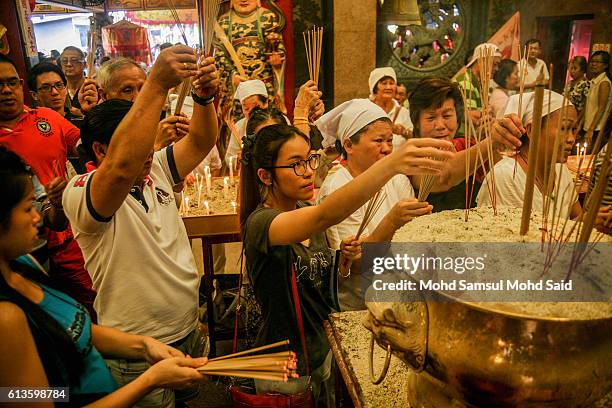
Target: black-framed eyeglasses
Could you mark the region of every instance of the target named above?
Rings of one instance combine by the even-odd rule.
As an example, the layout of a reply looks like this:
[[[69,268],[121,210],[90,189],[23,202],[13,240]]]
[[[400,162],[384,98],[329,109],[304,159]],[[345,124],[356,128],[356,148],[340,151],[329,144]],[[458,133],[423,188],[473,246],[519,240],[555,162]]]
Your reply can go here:
[[[588,62],[591,64],[604,64],[606,63],[602,60],[592,60]]]
[[[0,82],[0,90],[7,86],[11,89],[16,89],[22,85],[23,81],[22,79],[18,78],[13,78],[6,81],[4,81]]]
[[[37,92],[46,93],[50,93],[53,88],[59,92],[60,91],[64,90],[66,86],[61,81],[54,84],[45,84],[41,86],[37,89]]]
[[[64,65],[70,64],[73,65],[81,64],[85,61],[83,59],[71,58],[69,59],[60,59],[60,63]]]
[[[307,170],[307,166],[311,168],[313,171],[318,169],[320,162],[320,154],[311,154],[307,159],[301,160],[295,162],[290,165],[278,166],[274,166],[266,167],[266,169],[285,168],[292,168],[294,172],[297,176],[303,176]]]

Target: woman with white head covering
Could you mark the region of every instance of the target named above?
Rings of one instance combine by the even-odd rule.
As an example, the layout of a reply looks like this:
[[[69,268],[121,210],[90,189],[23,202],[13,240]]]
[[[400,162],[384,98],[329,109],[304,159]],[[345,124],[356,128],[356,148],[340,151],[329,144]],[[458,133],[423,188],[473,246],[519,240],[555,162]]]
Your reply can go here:
[[[581,214],[581,209],[571,175],[563,163],[566,158],[566,144],[568,139],[574,140],[577,126],[577,113],[574,107],[568,102],[563,106],[563,96],[557,93],[546,90],[544,94],[542,125],[537,154],[537,162],[533,200],[533,209],[541,213],[544,209],[544,176],[546,169],[545,162],[550,166],[551,160],[557,163],[555,172],[561,172],[560,185],[558,186],[559,196],[556,203],[561,207],[562,218],[569,214],[572,220]],[[496,197],[496,205],[519,207],[521,209],[523,205],[528,166],[533,164],[534,158],[529,157],[529,144],[533,131],[532,127],[534,108],[535,93],[523,94],[523,110],[520,114],[520,119],[526,132],[522,139],[523,143],[515,157],[505,157],[494,166]],[[489,206],[492,202],[489,191],[489,186],[491,182],[491,174],[487,174],[477,198],[478,206]],[[518,114],[519,101],[520,95],[513,95],[509,99],[505,114]],[[560,129],[558,146],[557,150],[553,151],[558,128]]]
[[[257,107],[264,109],[268,108],[268,95],[266,86],[262,80],[248,80],[240,83],[237,88],[235,93],[234,98],[239,100],[241,104],[244,117],[235,123],[235,127],[232,131],[226,152],[225,160],[229,167],[230,157],[233,157],[232,164],[237,165],[237,159],[242,149],[241,142],[242,138],[246,135],[246,127],[250,112]]]
[[[369,79],[369,84],[370,100],[383,109],[392,122],[393,138],[393,148],[395,149],[402,144],[408,139],[412,137],[412,133],[413,125],[411,121],[409,111],[398,103],[395,98],[397,87],[397,80],[395,71],[392,67],[375,68],[370,74]]]
[[[321,117],[315,124],[324,136],[323,146],[327,146],[335,144],[346,160],[345,164],[338,166],[325,180],[320,190],[317,203],[324,202],[338,190],[366,171],[380,160],[385,158],[393,151],[392,140],[393,136],[391,120],[383,109],[367,99],[356,99],[344,103]],[[372,220],[363,232],[362,241],[377,242],[390,241],[396,230],[415,217],[430,213],[433,208],[426,202],[417,202],[413,188],[408,177],[400,173],[388,180],[382,188],[384,198],[380,207],[373,216]],[[365,308],[361,288],[361,276],[358,271],[359,266],[356,262],[352,267],[352,273],[338,284],[338,299],[342,310],[359,310]],[[351,236],[355,236],[365,216],[365,204],[341,222],[328,228],[326,234],[329,246],[333,249],[340,249],[342,240]]]

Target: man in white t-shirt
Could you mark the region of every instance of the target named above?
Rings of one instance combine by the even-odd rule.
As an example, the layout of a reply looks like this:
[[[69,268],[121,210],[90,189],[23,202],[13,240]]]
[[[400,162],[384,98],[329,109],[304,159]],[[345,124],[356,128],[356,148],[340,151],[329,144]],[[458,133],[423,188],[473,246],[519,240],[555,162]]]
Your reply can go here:
[[[246,134],[246,128],[250,112],[257,107],[264,109],[268,108],[268,98],[267,89],[264,83],[260,80],[248,80],[240,83],[237,88],[235,93],[234,98],[239,100],[241,104],[244,117],[236,122],[234,131],[233,132],[237,134],[231,134],[226,153],[225,160],[228,165],[230,157],[234,157],[233,164],[236,165],[236,160],[242,149],[242,139]]]
[[[391,67],[375,68],[370,74],[369,78],[370,100],[383,109],[391,121],[393,134],[393,149],[398,149],[405,141],[413,136],[413,126],[408,109],[401,106],[395,98],[397,89],[397,82],[395,70]]]
[[[550,76],[546,63],[542,60],[538,58],[541,53],[541,45],[539,40],[535,39],[531,39],[526,42],[525,46],[527,47],[527,59],[520,60],[518,66],[519,78],[521,77],[523,70],[525,70],[524,77],[524,90],[533,90],[535,87],[537,79],[541,72],[543,72],[545,84],[547,87]]]
[[[175,203],[172,188],[199,164],[216,142],[217,124],[213,101],[218,81],[213,58],[208,58],[198,67],[194,51],[189,47],[178,45],[162,51],[134,102],[117,99],[109,100],[91,109],[83,125],[82,138],[84,147],[95,161],[89,164],[90,173],[73,177],[63,194],[63,208],[72,225],[98,296],[94,304],[101,324],[131,333],[151,336],[160,341],[173,346],[194,357],[201,353],[198,317],[198,275],[186,232]],[[175,144],[154,153],[153,146],[160,115],[169,89],[185,78],[194,75],[192,95],[196,104],[188,135]],[[123,385],[148,368],[147,361],[106,360],[118,384]],[[142,406],[174,406],[174,391],[157,388],[141,401]]]
[[[365,171],[377,161],[391,153],[393,136],[391,122],[384,110],[366,99],[357,99],[343,103],[322,117],[314,123],[321,131],[324,137],[324,147],[334,144],[336,139],[340,141],[344,150],[343,155],[346,159],[346,165],[342,165],[325,179],[318,196],[318,203]],[[414,217],[430,213],[433,208],[426,202],[416,202],[413,188],[407,176],[397,174],[383,188],[384,198],[380,207],[373,216],[372,220],[363,233],[363,241],[376,242],[390,241],[396,230]],[[357,262],[352,265],[350,276],[339,282],[338,297],[342,310],[358,310],[366,308],[361,293],[361,280]],[[365,214],[366,204],[339,224],[329,228],[326,233],[330,248],[339,249],[341,241],[356,235]]]

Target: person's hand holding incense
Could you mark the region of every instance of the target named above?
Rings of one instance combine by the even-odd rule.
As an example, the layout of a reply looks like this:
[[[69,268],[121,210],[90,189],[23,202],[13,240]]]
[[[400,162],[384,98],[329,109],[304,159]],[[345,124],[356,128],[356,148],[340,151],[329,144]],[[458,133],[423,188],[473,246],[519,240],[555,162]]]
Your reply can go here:
[[[207,377],[196,369],[203,366],[208,362],[207,358],[174,357],[161,360],[149,368],[142,376],[151,388],[168,388],[179,389],[192,388],[198,383],[206,381]]]
[[[99,99],[98,90],[96,82],[92,79],[86,78],[78,92],[78,98],[81,108],[82,113],[87,113],[92,108],[98,104]]]
[[[150,81],[162,89],[163,93],[167,94],[168,90],[178,85],[184,79],[195,75],[198,71],[197,62],[197,58],[193,49],[184,45],[175,45],[162,51],[159,55],[149,74]]]
[[[482,112],[478,110],[469,110],[468,113],[475,127],[478,127],[482,118]]]
[[[190,121],[182,112],[180,115],[175,115],[169,116],[159,122],[155,141],[154,150],[157,151],[179,140],[183,137],[188,134]]]
[[[361,258],[361,243],[366,236],[363,236],[359,239],[355,239],[355,236],[350,236],[343,239],[340,243],[340,250],[344,258],[349,261],[354,262]]]
[[[294,118],[307,118],[311,109],[316,105],[322,95],[322,93],[318,90],[316,84],[310,80],[303,84],[300,88],[297,96],[295,102],[294,114]]]
[[[319,118],[325,113],[325,106],[324,102],[320,99],[319,98],[316,102],[310,109],[308,118],[311,123],[316,121]]]
[[[388,219],[396,230],[400,228],[414,218],[424,215],[431,214],[433,207],[427,201],[420,202],[415,199],[404,199],[395,204],[387,215]]]
[[[392,153],[388,157],[392,158],[392,164],[395,168],[396,173],[408,175],[423,174],[434,174],[438,175],[445,169],[445,161],[452,159],[455,154],[452,150],[452,143],[445,140],[429,138],[414,138],[408,140]]]
[[[518,115],[514,114],[510,114],[494,122],[491,131],[491,136],[494,143],[494,147],[500,150],[507,149],[518,149],[522,144],[520,140],[521,136],[526,132]]]
[[[144,337],[143,341],[144,351],[144,357],[150,364],[154,364],[160,361],[168,358],[179,357],[185,357],[185,355],[179,350],[163,343],[150,337]]]
[[[215,66],[215,61],[213,57],[208,57],[201,60],[199,66],[192,83],[194,93],[201,98],[208,98],[214,96],[219,85],[219,76]]]
[[[65,189],[67,185],[67,181],[65,177],[58,176],[51,180],[48,184],[44,186],[50,203],[54,207],[58,209],[62,209],[62,196]]]

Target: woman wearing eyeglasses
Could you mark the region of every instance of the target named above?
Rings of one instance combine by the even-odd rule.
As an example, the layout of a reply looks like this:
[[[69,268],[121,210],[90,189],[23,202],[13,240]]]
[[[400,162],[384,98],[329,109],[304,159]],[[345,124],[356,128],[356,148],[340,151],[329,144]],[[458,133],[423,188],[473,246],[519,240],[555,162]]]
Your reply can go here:
[[[452,157],[451,153],[438,148],[449,148],[450,142],[427,139],[409,140],[398,149],[375,163],[366,171],[328,197],[322,204],[313,206],[306,203],[314,197],[314,170],[319,166],[319,156],[311,153],[310,139],[296,128],[282,124],[263,127],[256,135],[247,138],[243,146],[242,191],[243,203],[240,216],[248,276],[262,310],[263,320],[256,343],[260,346],[289,338],[291,347],[298,355],[298,371],[301,376],[310,371],[310,383],[307,376],[285,382],[256,381],[257,393],[276,392],[287,394],[298,394],[312,387],[314,397],[320,401],[319,406],[328,406],[333,390],[329,390],[325,382],[330,376],[331,355],[322,324],[333,308],[330,290],[333,268],[332,253],[326,241],[325,230],[338,223],[361,207],[396,174],[437,174],[443,166],[442,160]],[[296,283],[306,346],[307,360],[302,351],[300,331],[292,293],[292,268],[295,268]]]

